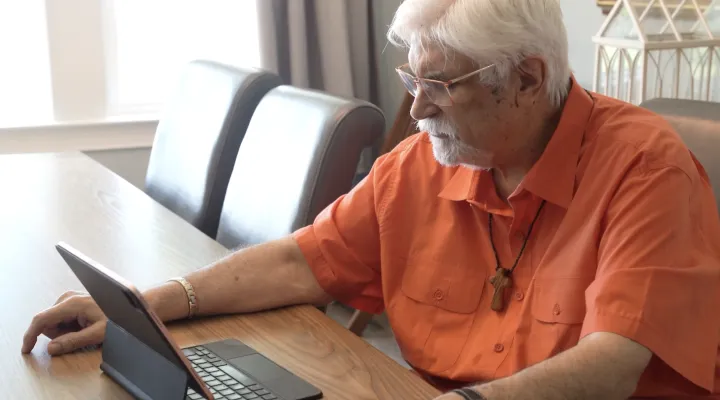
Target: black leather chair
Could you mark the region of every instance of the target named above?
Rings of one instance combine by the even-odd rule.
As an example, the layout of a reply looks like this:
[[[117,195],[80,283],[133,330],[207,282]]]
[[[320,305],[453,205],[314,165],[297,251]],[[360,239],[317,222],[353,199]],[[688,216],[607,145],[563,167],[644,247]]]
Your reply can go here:
[[[671,124],[690,150],[704,167],[709,177],[719,209],[720,211],[720,159],[718,155],[720,151],[720,103],[691,100],[671,99],[664,99],[660,98],[646,101],[641,106],[661,115]]]
[[[287,86],[280,86],[270,91],[258,105],[239,151],[222,210],[217,240],[228,248],[256,244],[283,237],[312,222],[319,212],[340,196],[350,191],[362,149],[371,145],[384,133],[385,117],[376,106],[360,100],[335,97],[324,93]]]
[[[178,86],[168,102],[157,128],[146,177],[145,190],[154,199],[198,228],[210,237],[215,237],[225,194],[239,147],[243,139],[250,120],[259,102],[267,92],[281,84],[281,78],[271,73],[254,69],[239,69],[212,62],[198,60],[188,64],[182,74]]]

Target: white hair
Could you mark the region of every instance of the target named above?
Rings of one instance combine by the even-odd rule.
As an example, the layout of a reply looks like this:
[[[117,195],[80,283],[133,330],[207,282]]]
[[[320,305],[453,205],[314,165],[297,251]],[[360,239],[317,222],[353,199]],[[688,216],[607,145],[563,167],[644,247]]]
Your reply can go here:
[[[546,62],[547,76],[547,94],[554,107],[562,104],[568,93],[568,84],[571,74],[568,58],[568,41],[559,0],[405,0],[398,9],[388,32],[388,40],[397,46],[408,48],[430,42],[445,48],[450,48],[471,58],[481,65],[496,64],[492,85],[500,87],[506,82],[511,70],[529,56],[539,56]]]

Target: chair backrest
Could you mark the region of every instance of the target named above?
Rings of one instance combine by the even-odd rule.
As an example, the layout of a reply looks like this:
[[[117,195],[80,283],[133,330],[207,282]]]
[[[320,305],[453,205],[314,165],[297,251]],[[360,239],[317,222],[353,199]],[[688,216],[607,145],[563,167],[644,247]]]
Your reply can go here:
[[[641,104],[641,106],[661,115],[669,122],[681,137],[686,145],[705,169],[709,178],[720,210],[720,157],[717,156],[720,152],[720,103],[690,100],[668,99],[652,99]]]
[[[362,150],[371,145],[382,135],[385,128],[385,116],[376,106],[360,100],[341,98],[324,93],[287,86],[281,86],[269,92],[262,100],[256,110],[238,154],[223,207],[217,240],[228,248],[259,243],[284,237],[300,227],[310,224],[319,212],[339,197],[350,190]]]
[[[181,75],[177,88],[169,99],[158,125],[151,153],[145,185],[146,192],[154,199],[198,228],[209,236],[215,237],[225,194],[237,153],[253,113],[262,97],[273,88],[281,84],[281,80],[276,74],[254,69],[239,69],[212,62],[199,60],[189,63]]]

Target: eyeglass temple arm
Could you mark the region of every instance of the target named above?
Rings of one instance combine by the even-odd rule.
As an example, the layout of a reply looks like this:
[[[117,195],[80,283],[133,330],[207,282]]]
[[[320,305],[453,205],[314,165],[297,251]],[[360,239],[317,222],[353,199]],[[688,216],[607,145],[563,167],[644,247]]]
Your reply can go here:
[[[481,68],[477,70],[464,75],[451,80],[447,82],[446,83],[447,86],[454,84],[458,82],[466,79],[472,76],[480,73],[488,69],[494,65],[492,63],[491,65]]]

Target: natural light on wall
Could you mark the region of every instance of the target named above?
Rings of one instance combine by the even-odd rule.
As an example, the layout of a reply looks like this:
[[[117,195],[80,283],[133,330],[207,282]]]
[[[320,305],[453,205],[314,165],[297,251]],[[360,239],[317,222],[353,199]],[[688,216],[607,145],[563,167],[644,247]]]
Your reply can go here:
[[[161,112],[163,99],[168,95],[183,65],[192,59],[209,59],[237,66],[260,67],[256,5],[255,0],[0,0],[0,127],[84,123],[99,123],[112,120],[152,119]]]

